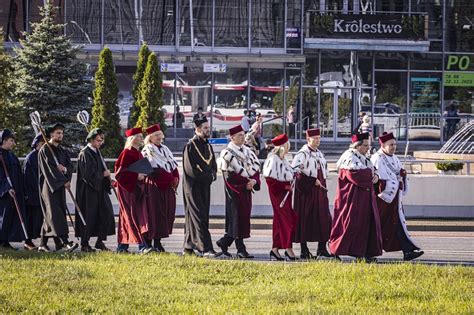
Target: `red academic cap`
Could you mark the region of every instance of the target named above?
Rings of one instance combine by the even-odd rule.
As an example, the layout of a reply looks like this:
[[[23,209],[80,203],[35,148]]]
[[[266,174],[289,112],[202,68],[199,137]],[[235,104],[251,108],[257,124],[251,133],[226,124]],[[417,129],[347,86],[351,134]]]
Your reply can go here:
[[[236,125],[238,126],[235,126],[229,129],[229,132],[230,136],[234,136],[233,135],[238,133],[244,131],[241,125]]]
[[[130,137],[134,135],[142,133],[142,129],[140,128],[133,128],[126,130],[125,134],[127,136],[125,137]]]
[[[306,132],[307,137],[319,136],[320,134],[320,130],[319,128],[316,128],[312,129],[308,129]]]
[[[161,129],[159,124],[154,124],[156,125],[153,125],[147,128],[146,131],[147,135],[149,135],[157,131],[160,131]]]
[[[358,133],[353,135],[352,134],[351,141],[352,139],[352,143],[359,142],[357,141],[362,141],[368,139],[369,139],[369,133]]]
[[[286,134],[282,134],[275,137],[271,140],[274,145],[276,146],[280,146],[284,144],[288,141],[288,138]]]
[[[379,137],[379,143],[382,144],[392,139],[396,139],[395,138],[392,132],[389,133],[385,132],[380,136]]]

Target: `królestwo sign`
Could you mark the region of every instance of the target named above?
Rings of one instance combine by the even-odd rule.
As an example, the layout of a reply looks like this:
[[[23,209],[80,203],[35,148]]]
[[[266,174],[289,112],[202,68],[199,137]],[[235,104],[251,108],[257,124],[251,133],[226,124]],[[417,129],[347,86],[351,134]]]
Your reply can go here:
[[[424,39],[424,16],[419,15],[387,14],[365,15],[351,15],[337,14],[333,15],[321,14],[314,12],[311,16],[310,33],[310,37],[315,38],[345,38],[382,39],[393,39],[420,40]]]

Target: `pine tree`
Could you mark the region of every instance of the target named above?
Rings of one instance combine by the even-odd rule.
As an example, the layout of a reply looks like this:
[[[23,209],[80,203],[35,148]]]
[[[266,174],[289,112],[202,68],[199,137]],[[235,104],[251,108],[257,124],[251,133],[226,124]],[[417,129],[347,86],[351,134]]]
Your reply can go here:
[[[17,145],[15,150],[18,155],[23,155],[29,150],[28,139],[25,139],[25,135],[27,128],[27,120],[25,111],[21,103],[16,103],[12,102],[12,88],[11,84],[12,76],[12,62],[10,56],[5,51],[3,45],[3,35],[0,29],[0,129],[8,128],[14,131],[16,136]]]
[[[104,131],[106,138],[105,144],[101,151],[104,157],[116,157],[123,147],[124,141],[121,135],[118,101],[118,96],[119,90],[118,83],[112,59],[112,54],[109,48],[104,48],[100,54],[98,68],[95,74],[95,88],[93,92],[93,97],[94,101],[92,109],[92,117],[91,128],[100,128]]]
[[[22,47],[15,49],[16,55],[14,64],[15,74],[13,82],[15,87],[14,97],[16,102],[23,104],[28,113],[35,110],[39,111],[45,126],[55,122],[62,122],[66,128],[65,143],[69,145],[83,143],[83,128],[76,120],[76,115],[79,110],[91,108],[88,98],[91,94],[92,85],[85,78],[87,71],[86,66],[76,60],[76,55],[79,51],[79,47],[73,47],[69,39],[63,35],[64,24],[57,24],[55,20],[59,10],[48,1],[44,7],[40,8],[41,21],[37,23],[32,23],[32,34],[25,34],[26,39],[20,41]]]
[[[140,114],[140,110],[138,106],[138,99],[140,91],[140,85],[143,79],[147,64],[147,61],[150,54],[151,53],[146,43],[143,43],[139,51],[136,71],[133,77],[134,81],[134,87],[133,85],[132,95],[134,99],[133,105],[130,110],[129,123],[129,127],[134,127],[138,120]]]
[[[140,114],[136,125],[144,128],[159,123],[163,131],[166,127],[164,120],[164,115],[162,109],[164,103],[163,101],[162,78],[159,68],[157,58],[155,54],[151,53],[148,59],[146,68],[143,80],[140,86],[140,92],[138,100],[138,105],[140,109]]]

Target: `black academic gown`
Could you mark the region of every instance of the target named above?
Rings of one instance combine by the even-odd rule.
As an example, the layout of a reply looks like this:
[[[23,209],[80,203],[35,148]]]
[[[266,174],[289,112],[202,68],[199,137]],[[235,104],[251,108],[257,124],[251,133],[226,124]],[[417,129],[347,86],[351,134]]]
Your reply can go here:
[[[86,222],[85,228],[79,216],[75,217],[76,236],[81,237],[88,241],[90,237],[99,237],[100,240],[105,240],[107,235],[115,235],[115,223],[112,205],[109,195],[111,191],[111,186],[110,179],[103,176],[105,169],[102,163],[100,155],[87,146],[80,153],[78,157],[76,192],[76,199]]]
[[[48,237],[67,237],[69,231],[66,216],[66,191],[64,187],[64,183],[71,181],[73,170],[73,166],[70,160],[68,152],[65,149],[51,145],[51,147],[60,164],[67,168],[66,174],[59,172],[51,152],[46,144],[39,150],[39,174],[40,202],[44,217],[44,220],[41,235]]]
[[[40,202],[39,183],[38,156],[39,151],[35,149],[26,156],[23,167],[25,200],[26,208],[26,225],[29,238],[34,239],[39,237],[43,223],[43,215]]]
[[[213,250],[212,240],[209,231],[210,192],[211,184],[216,178],[217,167],[213,150],[207,141],[195,135],[185,146],[183,153],[183,194],[185,213],[185,235],[184,248],[189,249],[196,249],[202,252]],[[209,159],[212,155],[212,159],[208,165],[203,159]],[[196,146],[203,157],[202,158],[196,150]]]
[[[21,223],[13,199],[8,192],[12,188],[15,190],[18,202],[23,218],[25,217],[23,186],[21,167],[19,160],[13,153],[0,148],[0,154],[2,154],[8,170],[13,187],[11,187],[7,179],[3,166],[0,163],[0,241],[15,242],[19,242],[25,240],[24,233],[21,226]]]

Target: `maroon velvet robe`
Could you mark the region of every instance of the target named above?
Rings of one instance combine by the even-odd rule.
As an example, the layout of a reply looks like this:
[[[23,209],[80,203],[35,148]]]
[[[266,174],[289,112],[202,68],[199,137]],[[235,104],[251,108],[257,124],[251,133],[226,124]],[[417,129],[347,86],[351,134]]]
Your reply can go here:
[[[226,219],[225,223],[226,229],[226,234],[235,239],[244,239],[250,237],[251,223],[250,221],[252,205],[252,192],[246,189],[249,179],[234,172],[229,172],[223,176],[226,176],[225,182],[226,204]],[[259,171],[250,178],[258,181],[254,187],[256,191],[260,190],[260,180]]]
[[[329,203],[326,191],[319,187],[315,186],[316,178],[307,176],[300,173],[296,178],[294,208],[298,216],[294,240],[294,242],[328,242],[331,230],[331,217],[329,209]],[[318,170],[318,177],[322,186],[326,187],[326,181],[320,168]]]
[[[340,168],[334,208],[334,215],[329,247],[332,254],[339,255],[347,255],[357,257],[374,257],[382,254],[382,241],[379,215],[376,202],[376,198],[372,181],[372,170],[368,168],[366,169],[353,170],[341,169]]]
[[[144,197],[144,186],[143,181],[138,181],[138,174],[136,173],[127,171],[127,167],[139,160],[143,158],[142,154],[136,149],[132,147],[131,149],[124,149],[120,154],[115,164],[115,176],[117,183],[117,192],[119,204],[119,218],[117,235],[119,244],[139,244],[145,242],[142,235],[148,232],[148,218],[146,204]]]
[[[267,176],[266,180],[273,209],[273,243],[272,248],[284,249],[288,248],[292,248],[292,241],[296,224],[297,216],[292,207],[292,193],[291,191],[282,208],[280,208],[280,204],[286,195],[287,189],[291,187],[291,182],[287,181],[279,181]]]
[[[165,238],[172,234],[173,226],[175,218],[176,206],[176,192],[175,179],[179,180],[179,173],[176,168],[172,173],[168,172],[162,168],[156,168],[153,174],[152,174],[145,179],[145,193],[147,206],[148,220],[148,228],[147,239]]]

